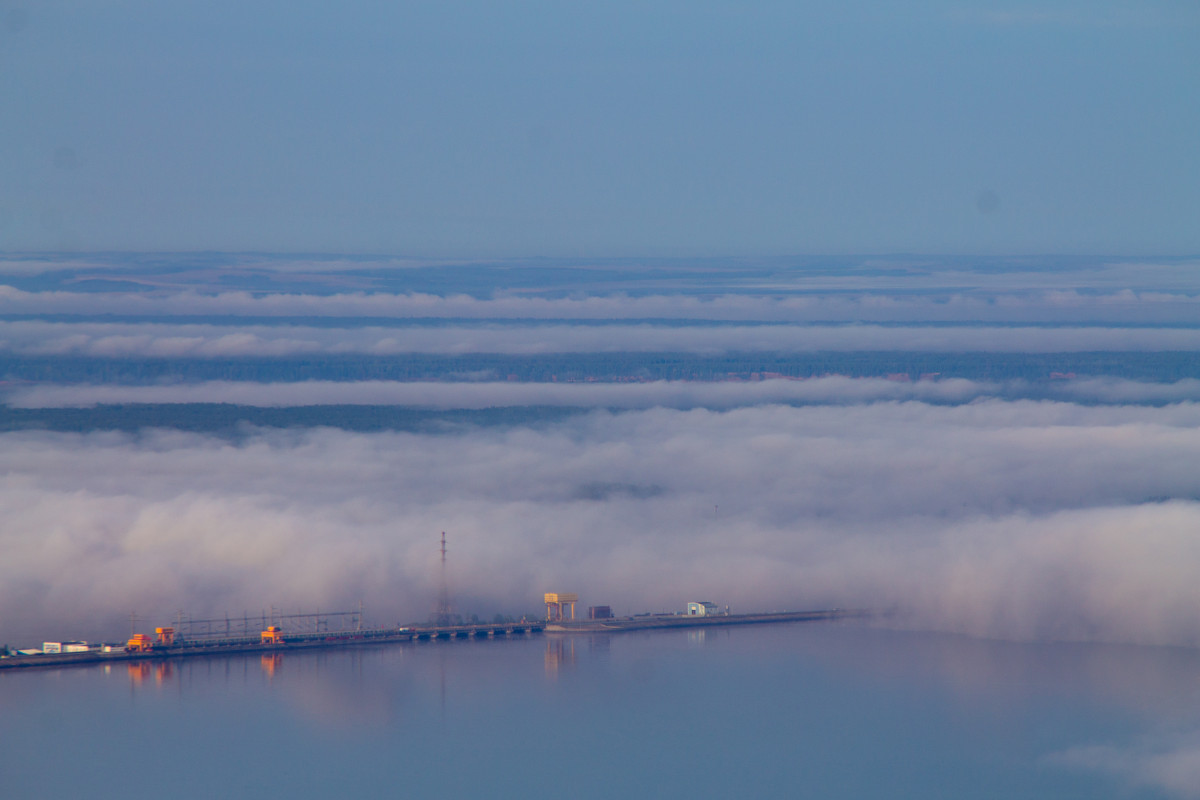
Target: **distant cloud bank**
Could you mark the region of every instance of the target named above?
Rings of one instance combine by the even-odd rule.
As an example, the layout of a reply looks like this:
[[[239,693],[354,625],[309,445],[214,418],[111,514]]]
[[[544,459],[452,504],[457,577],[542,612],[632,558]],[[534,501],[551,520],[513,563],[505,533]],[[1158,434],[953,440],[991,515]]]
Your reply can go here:
[[[504,323],[417,325],[400,327],[358,326],[323,327],[303,325],[237,325],[146,323],[56,322],[32,320],[0,322],[0,354],[207,358],[320,354],[400,355],[410,353],[446,354],[487,353],[529,355],[557,353],[670,352],[704,353],[743,352],[892,351],[981,352],[1200,351],[1200,328],[1044,327],[1022,326],[890,326],[866,324],[657,325],[648,323],[595,325]]]
[[[1006,287],[970,288],[950,286],[918,291],[903,282],[888,292],[885,280],[839,282],[815,278],[798,284],[748,286],[744,291],[702,294],[679,292],[657,294],[593,293],[584,296],[546,297],[500,289],[486,298],[460,294],[361,292],[322,294],[232,291],[206,294],[192,290],[117,292],[26,291],[0,284],[0,314],[45,315],[51,314],[177,315],[272,317],[357,317],[428,319],[647,320],[663,319],[717,321],[801,322],[971,322],[1195,324],[1200,313],[1200,286],[1173,290],[1112,287],[1098,292],[1069,288]]]
[[[1171,383],[1154,383],[1108,378],[1065,380],[1034,386],[1022,381],[993,382],[950,379],[909,381],[833,376],[798,380],[730,381],[726,382],[674,381],[627,383],[325,381],[278,382],[220,381],[165,385],[43,385],[13,388],[0,393],[3,402],[13,408],[89,407],[101,404],[223,403],[264,407],[331,405],[396,405],[448,409],[472,409],[524,406],[636,409],[657,407],[725,409],[766,404],[843,405],[889,401],[958,404],[989,398],[1053,400],[1107,404],[1162,404],[1200,401],[1200,379],[1186,379]]]

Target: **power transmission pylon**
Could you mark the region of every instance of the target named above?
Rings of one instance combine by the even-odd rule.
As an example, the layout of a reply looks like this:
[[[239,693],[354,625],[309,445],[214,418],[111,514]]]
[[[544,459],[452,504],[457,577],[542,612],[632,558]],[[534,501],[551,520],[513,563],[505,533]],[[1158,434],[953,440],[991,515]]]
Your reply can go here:
[[[439,625],[451,625],[451,613],[447,575],[446,557],[447,553],[446,540],[446,534],[443,530],[441,534],[441,545],[440,550],[441,558],[440,585],[438,602],[435,614],[435,622]]]

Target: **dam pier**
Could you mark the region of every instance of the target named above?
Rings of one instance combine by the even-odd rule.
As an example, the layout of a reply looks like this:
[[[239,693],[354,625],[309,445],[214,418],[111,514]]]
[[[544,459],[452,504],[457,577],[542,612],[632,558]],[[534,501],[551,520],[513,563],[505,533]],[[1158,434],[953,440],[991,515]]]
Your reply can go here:
[[[250,653],[282,653],[442,641],[493,639],[539,635],[615,634],[623,632],[825,621],[867,616],[865,611],[834,609],[797,612],[778,612],[754,614],[647,614],[579,620],[558,618],[546,620],[459,624],[429,624],[383,628],[354,628],[305,632],[286,631],[281,625],[270,624],[256,634],[233,635],[184,633],[172,627],[155,628],[155,635],[133,634],[126,643],[93,645],[86,642],[45,642],[42,649],[18,650],[0,654],[0,669],[42,668],[144,660],[178,660]],[[349,617],[353,612],[335,612]],[[312,615],[290,615],[294,618]]]

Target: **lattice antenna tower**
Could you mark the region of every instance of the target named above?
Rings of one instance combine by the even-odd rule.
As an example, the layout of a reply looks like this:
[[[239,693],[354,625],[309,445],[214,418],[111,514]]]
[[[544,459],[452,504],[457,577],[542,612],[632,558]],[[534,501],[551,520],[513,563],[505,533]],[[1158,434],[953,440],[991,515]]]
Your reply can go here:
[[[441,560],[439,597],[435,617],[438,625],[448,625],[451,620],[451,614],[448,585],[446,555],[447,557],[446,534],[443,530],[441,534],[441,544],[440,548]]]

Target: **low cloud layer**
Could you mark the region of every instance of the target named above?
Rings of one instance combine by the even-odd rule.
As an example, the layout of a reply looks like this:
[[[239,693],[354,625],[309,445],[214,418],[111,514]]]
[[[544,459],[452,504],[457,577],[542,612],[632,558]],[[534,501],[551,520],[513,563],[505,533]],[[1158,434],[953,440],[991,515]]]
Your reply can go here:
[[[224,381],[163,385],[41,385],[9,389],[0,396],[12,408],[57,408],[120,404],[221,403],[260,407],[339,405],[398,405],[442,409],[474,409],[527,406],[627,409],[663,407],[680,409],[701,408],[725,409],[774,403],[848,405],[867,402],[916,400],[937,403],[965,403],[990,398],[1019,399],[1059,399],[1102,404],[1161,404],[1200,401],[1200,380],[1186,379],[1167,384],[1107,378],[1065,380],[1035,385],[1019,380],[999,382],[946,379],[909,381],[831,376],[798,380],[775,379],[743,382],[657,381],[642,383],[315,381],[269,383]]]
[[[118,634],[132,609],[161,623],[181,608],[197,616],[277,608],[329,609],[365,600],[375,619],[388,622],[425,618],[436,597],[438,533],[450,532],[452,586],[459,609],[484,614],[535,611],[543,590],[579,591],[584,604],[608,603],[621,612],[676,609],[700,595],[739,610],[842,606],[886,610],[888,623],[1001,637],[1200,644],[1200,589],[1194,579],[1200,524],[1200,412],[1194,405],[1142,408],[990,400],[952,407],[912,402],[830,407],[595,413],[549,427],[481,430],[441,435],[349,433],[331,430],[265,432],[236,443],[185,433],[97,434],[8,433],[0,437],[0,501],[7,519],[0,533],[0,642]]]
[[[485,297],[457,294],[362,292],[319,294],[281,291],[260,293],[242,291],[203,293],[191,289],[119,292],[28,291],[0,284],[0,315],[103,314],[143,316],[182,315],[272,317],[375,317],[380,318],[644,320],[665,319],[773,322],[941,322],[1141,324],[1195,324],[1200,304],[1200,287],[1190,275],[1185,286],[1156,286],[1148,280],[1135,279],[1136,290],[1123,280],[1078,289],[1078,280],[1063,281],[1063,273],[988,276],[965,272],[942,275],[933,283],[911,278],[892,280],[876,275],[847,278],[818,275],[742,286],[735,291],[715,293],[708,287],[643,294],[589,290],[558,298],[501,289]],[[154,285],[153,278],[133,282]]]
[[[1200,328],[1047,327],[827,325],[689,325],[619,324],[597,325],[498,323],[419,325],[400,327],[360,326],[331,328],[299,325],[242,325],[18,321],[0,323],[0,353],[56,356],[217,358],[314,354],[362,354],[371,355],[495,353],[521,355],[560,353],[677,352],[710,354],[735,351],[754,352],[881,351],[983,352],[1200,351]]]

